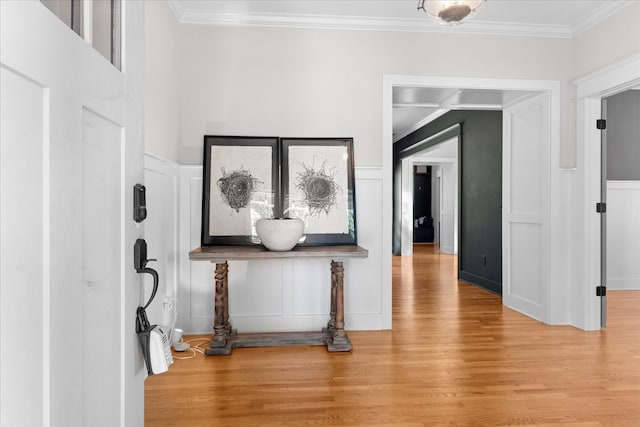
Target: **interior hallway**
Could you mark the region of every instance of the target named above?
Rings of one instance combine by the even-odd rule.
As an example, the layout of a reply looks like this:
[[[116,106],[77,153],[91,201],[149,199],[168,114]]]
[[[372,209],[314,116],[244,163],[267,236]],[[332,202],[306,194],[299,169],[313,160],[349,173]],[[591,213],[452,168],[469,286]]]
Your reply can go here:
[[[549,327],[502,306],[500,297],[454,279],[457,257],[438,253],[436,245],[415,245],[413,257],[393,257],[393,331],[349,331],[354,353],[331,354],[323,347],[254,348],[236,349],[231,356],[205,357],[199,353],[191,360],[176,360],[168,373],[148,378],[145,385],[145,426],[308,426],[312,425],[411,426],[451,425],[486,426],[511,425],[640,426],[640,291],[613,291],[609,293],[609,322],[606,330],[586,332],[570,327]]]

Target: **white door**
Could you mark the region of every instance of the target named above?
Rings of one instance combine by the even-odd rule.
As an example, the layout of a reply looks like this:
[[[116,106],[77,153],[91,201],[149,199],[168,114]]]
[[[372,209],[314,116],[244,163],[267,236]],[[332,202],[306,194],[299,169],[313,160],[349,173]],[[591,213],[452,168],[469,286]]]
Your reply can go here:
[[[142,103],[143,41],[144,16],[141,2],[125,2],[125,73],[119,71],[38,1],[0,1],[1,196],[1,371],[0,425],[143,425],[143,367],[134,326],[135,310],[140,300],[140,284],[132,262],[132,245],[143,230],[132,221],[132,186],[143,179]]]
[[[504,110],[503,117],[503,304],[543,322],[549,323],[549,211],[550,133],[550,107],[548,93],[543,93]]]

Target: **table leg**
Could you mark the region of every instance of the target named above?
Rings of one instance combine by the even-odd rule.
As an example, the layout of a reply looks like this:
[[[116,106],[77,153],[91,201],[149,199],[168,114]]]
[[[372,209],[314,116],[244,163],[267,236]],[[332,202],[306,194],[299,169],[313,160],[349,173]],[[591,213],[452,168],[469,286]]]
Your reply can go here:
[[[332,295],[332,301],[333,299],[333,291],[335,288],[335,327],[332,333],[333,338],[328,347],[329,351],[351,351],[352,347],[344,329],[344,271],[343,262],[339,261],[331,261]]]
[[[223,301],[224,305],[223,309],[224,317],[224,330],[227,335],[232,334],[232,327],[229,321],[229,307],[228,288],[229,290],[228,281],[228,265],[225,261],[225,269],[223,281],[224,281],[223,286],[224,292]]]
[[[231,326],[228,319],[228,262],[223,263],[216,263],[215,274],[214,272],[215,287],[214,310],[214,334],[211,341],[210,348],[206,350],[206,354],[230,354],[231,348],[228,338],[231,331]]]
[[[330,319],[327,325],[326,330],[332,334],[335,330],[336,322],[336,300],[337,296],[336,285],[336,280],[335,273],[333,267],[333,263],[332,261],[331,274],[331,284],[330,307]]]

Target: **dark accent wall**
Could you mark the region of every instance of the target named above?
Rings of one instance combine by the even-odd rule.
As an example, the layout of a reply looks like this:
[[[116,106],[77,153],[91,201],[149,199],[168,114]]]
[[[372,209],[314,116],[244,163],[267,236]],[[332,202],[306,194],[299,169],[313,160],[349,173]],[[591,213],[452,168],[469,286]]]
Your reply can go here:
[[[630,90],[607,98],[607,180],[640,180],[640,90]]]
[[[400,254],[401,214],[401,184],[400,180],[401,160],[412,152],[406,149],[433,135],[446,129],[457,123],[461,124],[460,141],[459,187],[460,191],[459,210],[460,214],[459,235],[459,278],[498,294],[502,291],[502,111],[453,111],[446,114],[395,143],[394,150],[394,253]],[[435,139],[432,143],[421,148],[443,142]]]

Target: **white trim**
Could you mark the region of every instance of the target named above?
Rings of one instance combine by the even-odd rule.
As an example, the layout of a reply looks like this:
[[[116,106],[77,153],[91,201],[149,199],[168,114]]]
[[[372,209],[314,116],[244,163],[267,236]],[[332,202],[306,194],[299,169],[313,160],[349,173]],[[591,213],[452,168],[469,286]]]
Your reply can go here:
[[[461,127],[460,123],[456,123],[414,144],[399,151],[399,153],[404,153],[409,151],[413,151],[417,149],[421,146],[442,136],[450,132],[452,132],[456,129],[458,129],[458,133],[453,137],[459,135]],[[427,148],[434,147],[431,145],[423,148]],[[446,142],[445,140],[441,142]]]
[[[601,98],[635,87],[640,81],[640,54],[635,54],[612,65],[575,80],[577,99],[576,129],[578,152],[578,165],[584,164],[582,196],[576,207],[576,212],[583,212],[578,232],[583,238],[583,251],[576,251],[576,275],[574,292],[579,301],[585,302],[582,306],[578,306],[574,316],[580,319],[579,327],[589,330],[600,330],[600,300],[595,294],[595,286],[600,283],[600,253],[601,249],[600,228],[600,219],[595,210],[595,203],[600,201],[600,162],[601,158],[600,145],[600,133],[595,127],[595,121],[601,117]]]
[[[636,53],[613,64],[608,65],[589,74],[575,79],[571,81],[576,87],[576,96],[577,100],[585,98],[603,98],[625,90],[630,89],[640,84],[640,53]]]
[[[186,165],[181,165],[178,163],[172,160],[170,160],[164,157],[145,151],[144,154],[145,158],[153,159],[153,161],[158,161],[169,165],[172,167],[183,167]]]
[[[618,0],[613,2],[608,2],[585,19],[572,27],[572,39],[593,27],[634,2],[633,0],[628,0],[622,1]]]
[[[552,25],[520,23],[516,22],[472,21],[460,26],[442,26],[425,17],[415,18],[393,18],[362,16],[351,16],[271,13],[219,12],[202,8],[185,8],[179,0],[168,0],[169,5],[177,21],[182,24],[228,25],[267,27],[353,30],[431,33],[444,33],[510,36],[552,38],[571,39],[596,25],[631,4],[632,0],[609,2],[582,21],[574,25]]]
[[[451,110],[445,109],[440,109],[424,118],[405,130],[399,133],[394,136],[394,142],[398,141],[408,135],[417,130]]]
[[[83,24],[82,32],[82,36],[85,41],[91,46],[93,46],[93,0],[83,0],[82,7],[82,26]]]
[[[43,340],[42,344],[43,380],[43,425],[51,425],[51,409],[51,339],[50,316],[51,310],[50,249],[51,220],[50,189],[51,171],[50,173],[51,157],[51,97],[50,88],[43,87],[43,122],[42,161],[42,250],[42,300]]]
[[[607,180],[607,188],[617,190],[640,190],[640,180]]]
[[[382,169],[379,167],[360,167],[356,166],[354,169],[355,175],[355,180],[383,180]]]
[[[412,161],[413,165],[430,165],[446,163],[455,163],[457,158],[445,157],[429,157],[429,153],[426,153],[422,155],[417,155],[416,157],[412,156],[410,158]],[[442,141],[444,142],[434,145],[437,146],[448,141]]]
[[[121,425],[126,425],[126,415],[127,399],[126,376],[127,372],[126,365],[126,356],[127,318],[130,314],[127,310],[126,288],[127,284],[127,273],[130,266],[126,259],[127,251],[127,226],[129,218],[127,207],[128,207],[126,196],[128,194],[126,182],[127,162],[126,127],[120,127],[120,216],[121,220],[120,229],[120,327],[120,392],[119,400],[120,408],[120,421]]]
[[[400,211],[401,213],[401,233],[400,256],[413,256],[413,238],[414,223],[415,219],[413,215],[413,210],[414,200],[413,194],[414,190],[413,181],[413,163],[411,158],[408,157],[401,160],[401,203],[402,207]]]

